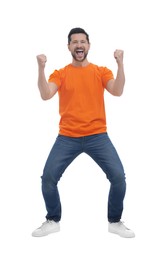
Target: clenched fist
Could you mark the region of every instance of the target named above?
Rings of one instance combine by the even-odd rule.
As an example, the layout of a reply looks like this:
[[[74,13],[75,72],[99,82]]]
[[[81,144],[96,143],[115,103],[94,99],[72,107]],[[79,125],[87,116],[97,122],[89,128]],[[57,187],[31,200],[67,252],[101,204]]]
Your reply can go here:
[[[119,49],[115,50],[114,55],[114,57],[119,65],[119,63],[123,63],[123,61],[124,51],[122,50],[117,50]]]
[[[47,62],[47,57],[43,54],[39,55],[37,55],[37,59],[39,67],[40,67],[44,68],[45,66],[46,60]]]

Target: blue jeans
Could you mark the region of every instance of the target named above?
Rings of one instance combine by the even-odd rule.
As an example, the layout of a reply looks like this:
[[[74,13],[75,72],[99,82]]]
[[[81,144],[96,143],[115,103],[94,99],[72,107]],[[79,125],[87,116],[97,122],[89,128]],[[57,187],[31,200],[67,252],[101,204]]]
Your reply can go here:
[[[83,152],[90,156],[101,168],[105,174],[110,183],[110,188],[109,192],[108,201],[107,217],[109,222],[116,222],[120,221],[123,209],[123,202],[125,195],[126,188],[125,175],[123,167],[119,157],[107,133],[102,133],[89,136],[81,137],[70,137],[59,135],[58,136],[51,150],[44,168],[42,179],[42,191],[47,211],[46,219],[53,220],[56,222],[60,221],[61,217],[61,205],[59,193],[57,185],[62,175],[66,169],[75,158]]]

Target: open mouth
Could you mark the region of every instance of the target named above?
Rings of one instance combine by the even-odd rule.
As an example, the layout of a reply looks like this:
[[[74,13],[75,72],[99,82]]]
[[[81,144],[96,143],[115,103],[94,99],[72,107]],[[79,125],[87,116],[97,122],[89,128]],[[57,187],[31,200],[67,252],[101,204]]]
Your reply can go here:
[[[82,49],[78,49],[74,52],[76,53],[77,57],[82,58],[84,55],[84,53]]]

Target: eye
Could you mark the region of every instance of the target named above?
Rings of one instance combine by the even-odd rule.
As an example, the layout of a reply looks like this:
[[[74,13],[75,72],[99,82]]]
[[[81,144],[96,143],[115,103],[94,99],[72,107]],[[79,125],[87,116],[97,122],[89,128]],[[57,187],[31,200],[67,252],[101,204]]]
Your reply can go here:
[[[72,41],[73,44],[77,44],[79,42],[77,41]]]

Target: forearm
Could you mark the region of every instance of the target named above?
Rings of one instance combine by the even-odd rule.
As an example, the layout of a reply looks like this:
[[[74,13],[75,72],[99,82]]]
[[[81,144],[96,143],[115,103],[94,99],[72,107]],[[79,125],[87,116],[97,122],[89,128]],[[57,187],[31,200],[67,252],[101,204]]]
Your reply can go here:
[[[124,65],[123,64],[119,64],[118,67],[116,78],[114,81],[113,87],[112,91],[113,89],[113,95],[117,96],[121,96],[123,92],[124,88],[125,80]]]
[[[45,75],[44,68],[38,68],[38,86],[40,93],[41,96],[43,100],[49,99],[50,95],[50,89],[47,81]]]

